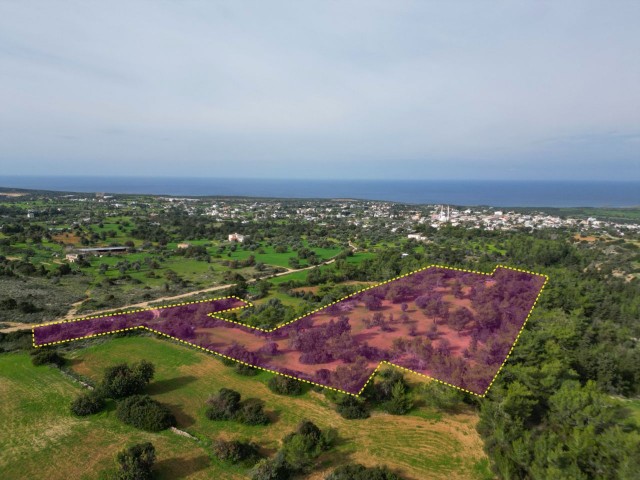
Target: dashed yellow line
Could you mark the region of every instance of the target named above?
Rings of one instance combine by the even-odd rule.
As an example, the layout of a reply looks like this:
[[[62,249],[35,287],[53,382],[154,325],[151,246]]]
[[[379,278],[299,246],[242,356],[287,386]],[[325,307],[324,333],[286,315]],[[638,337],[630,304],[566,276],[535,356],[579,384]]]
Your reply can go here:
[[[526,270],[502,265],[498,265],[489,273],[454,267],[433,264],[376,284],[361,289],[326,305],[313,310],[294,319],[271,329],[264,329],[221,317],[211,313],[206,315],[213,318],[266,333],[272,332],[327,308],[363,292],[432,268],[438,268],[489,276],[493,276],[498,268],[506,269],[543,277],[545,280],[533,304],[508,353],[485,391],[481,394],[469,390],[387,361],[381,361],[374,370],[357,394],[304,379],[259,366],[247,363],[198,345],[145,326],[137,326],[70,339],[35,345],[35,329],[42,326],[67,323],[99,318],[104,318],[145,311],[169,308],[232,298],[245,303],[241,306],[219,311],[215,313],[223,313],[254,306],[251,302],[235,296],[231,296],[187,302],[107,314],[85,317],[77,319],[53,322],[32,326],[32,344],[36,348],[138,329],[144,329],[184,344],[251,367],[349,395],[359,397],[383,364],[392,366],[457,389],[479,397],[484,398],[512,353],[549,279],[547,275]]]

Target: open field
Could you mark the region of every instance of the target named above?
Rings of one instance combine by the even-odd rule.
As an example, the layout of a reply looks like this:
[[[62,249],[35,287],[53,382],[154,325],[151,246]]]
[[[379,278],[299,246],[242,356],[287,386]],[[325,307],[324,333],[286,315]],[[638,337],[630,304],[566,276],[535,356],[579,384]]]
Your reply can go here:
[[[121,361],[133,362],[143,358],[154,362],[157,368],[156,377],[147,390],[153,397],[169,405],[178,419],[178,427],[195,435],[207,442],[217,437],[250,439],[258,443],[265,453],[272,454],[279,446],[279,440],[303,418],[309,418],[320,426],[337,428],[339,438],[338,446],[324,457],[323,468],[307,478],[320,479],[331,467],[353,460],[367,465],[385,464],[412,480],[427,478],[489,478],[480,438],[475,431],[477,416],[471,411],[448,416],[426,407],[417,408],[407,416],[399,417],[376,411],[366,420],[345,420],[337,414],[322,393],[311,390],[299,397],[284,397],[273,394],[265,385],[271,374],[263,372],[253,378],[240,376],[212,356],[163,340],[147,337],[129,337],[102,340],[88,347],[70,352],[71,368],[76,372],[94,380],[99,379],[105,367]],[[68,413],[68,403],[81,389],[56,370],[46,367],[32,367],[26,354],[6,354],[0,357],[0,374],[7,379],[0,387],[0,408],[3,432],[11,431],[0,439],[0,469],[12,474],[9,478],[99,478],[98,472],[112,465],[115,453],[125,445],[145,440],[153,441],[158,451],[158,472],[161,478],[246,478],[243,471],[210,458],[204,445],[168,432],[157,434],[143,433],[120,424],[115,418],[112,406],[104,413],[78,420]],[[232,422],[211,422],[204,417],[204,405],[207,397],[223,386],[239,391],[244,398],[257,397],[266,401],[265,410],[275,422],[267,426],[246,426]],[[38,445],[35,453],[30,445]]]
[[[90,418],[77,418],[70,415],[68,408],[70,401],[82,391],[80,387],[62,375],[58,370],[48,367],[33,367],[27,354],[0,355],[0,427],[3,433],[0,437],[0,471],[5,479],[44,478],[53,480],[84,479],[99,478],[99,472],[113,467],[115,455],[123,446],[151,440],[156,447],[159,458],[157,471],[160,479],[186,478],[199,479],[209,478],[204,469],[209,465],[209,459],[205,450],[187,439],[168,432],[153,434],[139,431],[124,425],[115,418],[113,403],[105,411]],[[224,478],[234,478],[230,473]]]

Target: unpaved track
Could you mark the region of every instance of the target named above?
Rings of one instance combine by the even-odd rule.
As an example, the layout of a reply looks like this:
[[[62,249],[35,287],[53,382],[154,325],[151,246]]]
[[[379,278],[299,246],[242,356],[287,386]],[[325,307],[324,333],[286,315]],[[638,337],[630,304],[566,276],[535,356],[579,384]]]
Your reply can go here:
[[[64,321],[82,318],[89,315],[96,315],[109,312],[140,308],[147,308],[152,303],[164,302],[168,303],[198,294],[223,290],[233,286],[236,284],[228,284],[206,288],[172,296],[166,296],[120,307],[87,312],[86,314],[76,315],[77,309],[84,300],[74,303],[69,311],[65,316],[58,318],[52,321]],[[292,269],[285,267],[280,268],[286,268],[285,271],[266,277],[248,280],[247,283],[252,283],[258,280],[286,275],[296,272],[308,270],[335,262],[335,258],[332,258],[318,265],[306,267],[298,269]],[[0,333],[7,333],[22,330],[30,330],[34,325],[28,324],[12,322],[0,322],[11,326],[0,330]]]

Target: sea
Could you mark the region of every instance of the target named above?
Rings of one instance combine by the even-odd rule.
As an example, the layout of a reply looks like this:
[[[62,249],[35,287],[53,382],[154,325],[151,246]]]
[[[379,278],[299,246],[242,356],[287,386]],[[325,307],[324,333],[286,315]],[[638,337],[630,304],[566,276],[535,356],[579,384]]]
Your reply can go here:
[[[404,180],[335,180],[269,179],[162,177],[54,176],[5,176],[0,174],[0,187],[72,192],[89,192],[166,195],[187,197],[204,196],[237,196],[242,197],[352,199],[378,200],[417,204],[446,204],[464,206],[527,207],[640,207],[640,182],[570,181]]]

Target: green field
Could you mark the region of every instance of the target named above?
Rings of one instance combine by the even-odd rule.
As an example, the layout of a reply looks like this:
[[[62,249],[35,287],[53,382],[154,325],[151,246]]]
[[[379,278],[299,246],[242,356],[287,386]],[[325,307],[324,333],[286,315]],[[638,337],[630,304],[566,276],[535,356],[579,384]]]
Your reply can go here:
[[[156,447],[159,458],[157,473],[159,479],[188,478],[210,478],[204,472],[210,462],[206,450],[187,439],[168,432],[153,434],[138,431],[122,424],[115,417],[112,404],[103,412],[90,418],[77,418],[70,415],[68,408],[70,402],[82,389],[55,369],[48,367],[33,367],[27,354],[9,354],[0,356],[0,429],[0,465],[1,479],[45,478],[50,479],[90,479],[99,478],[99,472],[113,468],[115,455],[123,446],[151,440]]]
[[[242,377],[211,355],[152,337],[129,337],[103,340],[83,349],[68,353],[73,371],[97,381],[106,366],[123,361],[132,362],[143,358],[153,361],[157,368],[156,377],[147,390],[156,399],[169,405],[178,420],[178,426],[203,440],[199,443],[167,431],[159,434],[143,433],[118,423],[112,405],[103,413],[81,419],[72,417],[68,411],[69,401],[82,390],[57,370],[49,367],[32,367],[27,354],[5,354],[0,357],[0,407],[2,435],[0,439],[0,470],[6,473],[5,478],[89,479],[100,478],[99,472],[112,467],[115,453],[126,445],[145,440],[152,441],[157,449],[159,478],[199,479],[204,478],[245,478],[245,471],[210,458],[208,444],[217,437],[251,439],[260,445],[264,453],[272,454],[279,446],[279,440],[303,418],[310,419],[322,428],[337,428],[339,439],[336,447],[321,458],[321,469],[308,478],[320,479],[333,467],[343,462],[354,461],[369,465],[386,464],[410,480],[446,478],[450,479],[487,478],[487,469],[481,441],[474,428],[478,416],[471,412],[448,416],[422,406],[410,415],[399,417],[375,411],[369,419],[357,421],[342,419],[321,392],[310,390],[301,396],[292,398],[275,395],[265,385],[271,374],[264,372],[255,377]],[[207,397],[222,387],[234,388],[245,397],[258,397],[266,402],[265,410],[274,422],[267,426],[246,426],[232,422],[211,422],[204,417],[204,404]]]
[[[238,248],[235,252],[229,252],[231,255],[223,254],[222,259],[229,259],[241,261],[253,255],[256,262],[289,268],[289,259],[297,256],[297,252],[289,250],[287,253],[276,253],[274,247],[266,246],[252,251]],[[337,255],[341,252],[341,248],[310,248],[315,252],[317,256],[323,260],[329,259]],[[308,263],[304,260],[300,260],[300,266],[308,266]],[[259,252],[264,250],[264,254]]]

